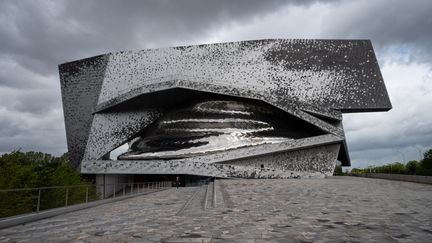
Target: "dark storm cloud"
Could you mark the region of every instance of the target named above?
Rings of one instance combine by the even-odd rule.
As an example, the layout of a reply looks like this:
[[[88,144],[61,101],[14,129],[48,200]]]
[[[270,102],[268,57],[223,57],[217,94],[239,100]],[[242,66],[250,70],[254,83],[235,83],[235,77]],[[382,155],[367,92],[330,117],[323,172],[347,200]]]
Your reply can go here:
[[[0,10],[1,21],[0,26],[0,53],[16,60],[21,65],[32,70],[45,74],[52,73],[55,65],[67,61],[117,50],[134,49],[140,49],[150,47],[170,46],[174,43],[188,44],[191,39],[210,31],[225,21],[244,20],[252,16],[276,10],[283,1],[227,1],[203,1],[197,0],[179,1],[91,1],[3,1]]]
[[[1,138],[5,138],[14,136],[19,134],[25,132],[25,129],[21,129],[12,117],[6,116],[4,113],[3,116],[0,117],[0,134]],[[4,145],[0,147],[3,149],[4,149],[9,146],[7,144],[2,144]]]
[[[1,152],[8,152],[19,149],[27,150],[34,150],[58,154],[61,154],[65,152],[65,138],[63,120],[60,109],[50,109],[42,115],[39,114],[27,113],[20,111],[10,111],[0,107],[0,144]]]
[[[432,62],[432,5],[430,0],[400,1],[378,0],[372,1],[351,1],[335,7],[335,11],[325,17],[323,20],[329,24],[323,25],[322,33],[329,36],[345,38],[361,38],[372,39],[375,47],[381,49],[386,49],[392,52],[398,52],[401,54],[408,54],[410,58],[416,61],[423,61]]]

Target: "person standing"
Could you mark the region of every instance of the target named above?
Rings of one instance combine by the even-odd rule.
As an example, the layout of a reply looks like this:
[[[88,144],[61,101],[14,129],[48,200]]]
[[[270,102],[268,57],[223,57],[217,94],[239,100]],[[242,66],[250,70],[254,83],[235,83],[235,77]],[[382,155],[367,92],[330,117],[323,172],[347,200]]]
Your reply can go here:
[[[180,184],[180,177],[178,176],[176,176],[176,184],[177,190]]]

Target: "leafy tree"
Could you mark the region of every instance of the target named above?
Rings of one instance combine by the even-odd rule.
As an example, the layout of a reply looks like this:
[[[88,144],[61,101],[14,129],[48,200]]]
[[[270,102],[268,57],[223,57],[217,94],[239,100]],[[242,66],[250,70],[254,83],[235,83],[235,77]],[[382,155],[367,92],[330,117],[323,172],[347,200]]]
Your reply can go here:
[[[369,169],[362,169],[358,168],[354,168],[349,172],[352,174],[359,174],[368,173],[369,171]]]
[[[428,159],[428,160],[432,159],[432,149],[430,149],[424,153],[424,160]]]
[[[343,175],[342,166],[340,165],[336,165],[333,175],[338,176]]]
[[[39,152],[25,152],[15,151],[8,154],[3,154],[0,158],[0,189],[29,188],[76,185],[81,186],[68,189],[68,205],[70,205],[84,202],[86,195],[87,186],[92,184],[82,179],[79,172],[72,168],[67,158],[67,154],[57,157],[47,154]],[[26,191],[8,192],[0,192],[0,217],[4,217],[24,213],[32,212],[36,210],[37,201],[39,190],[24,190]],[[41,195],[40,210],[63,206],[65,205],[65,200],[66,188],[60,188],[58,189],[47,189],[41,190]],[[90,199],[94,199],[96,196],[95,190],[90,190]]]
[[[420,165],[418,161],[412,160],[407,163],[405,167],[406,167],[406,173],[409,174],[418,174],[420,169]]]
[[[399,162],[396,162],[392,163],[379,166],[377,166],[372,169],[374,173],[389,173],[398,174],[402,174],[406,173],[404,164]]]
[[[428,175],[432,175],[432,149],[430,149],[424,153],[424,157],[422,161],[421,162],[421,166],[423,170],[423,173],[421,174]]]
[[[406,165],[402,163],[398,162],[391,163],[379,166],[376,166],[372,168],[368,168],[360,169],[356,168],[352,169],[350,173],[353,174],[370,173],[371,171],[374,173],[381,173],[404,174],[410,174],[421,175],[432,176],[432,149],[430,149],[424,153],[424,158],[420,161],[409,161]]]

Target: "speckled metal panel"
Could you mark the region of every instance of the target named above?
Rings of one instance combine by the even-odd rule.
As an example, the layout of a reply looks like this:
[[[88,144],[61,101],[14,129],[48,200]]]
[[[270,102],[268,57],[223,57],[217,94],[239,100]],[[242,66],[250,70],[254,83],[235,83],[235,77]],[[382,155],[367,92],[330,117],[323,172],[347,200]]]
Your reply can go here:
[[[336,160],[339,150],[340,144],[333,144],[331,145],[320,146],[306,149],[301,149],[292,151],[268,154],[268,155],[257,156],[252,158],[244,158],[227,162],[221,162],[225,164],[258,167],[276,169],[284,171],[319,172],[330,176],[333,172],[336,164]]]
[[[109,60],[103,86],[98,101],[99,105],[123,94],[127,93],[144,85],[157,84],[165,81],[178,79],[189,80],[197,80],[210,84],[259,93],[269,92],[280,101],[287,99],[345,111],[389,110],[391,106],[370,40],[298,40],[272,39],[270,40],[246,41],[206,45],[190,46],[113,53],[109,54]]]
[[[119,164],[114,161],[108,160],[97,160],[87,166],[85,173],[94,174],[159,174],[163,175],[170,174],[177,175],[182,174],[204,176],[224,178],[264,178],[268,179],[273,178],[322,178],[332,174],[325,174],[318,171],[295,171],[256,167],[225,164],[194,162],[188,162],[172,160],[168,160],[157,162],[127,160]]]
[[[94,115],[93,123],[90,132],[84,157],[83,160],[101,159],[103,156],[129,140],[134,135],[146,127],[157,119],[161,113],[154,109],[153,110],[127,111],[112,113],[98,113]]]
[[[59,66],[64,115],[67,139],[69,157],[73,166],[78,168],[83,158],[89,134],[93,119],[92,111],[96,105],[105,72],[106,65],[108,60],[107,56],[103,55],[64,64]]]
[[[332,144],[340,144],[344,139],[331,134],[323,135],[294,140],[286,142],[274,144],[263,144],[258,146],[246,147],[233,150],[229,150],[222,152],[195,157],[187,158],[181,161],[193,162],[216,163],[228,162],[238,160],[244,158],[251,158],[256,157],[262,155],[271,154],[315,147],[324,146]]]

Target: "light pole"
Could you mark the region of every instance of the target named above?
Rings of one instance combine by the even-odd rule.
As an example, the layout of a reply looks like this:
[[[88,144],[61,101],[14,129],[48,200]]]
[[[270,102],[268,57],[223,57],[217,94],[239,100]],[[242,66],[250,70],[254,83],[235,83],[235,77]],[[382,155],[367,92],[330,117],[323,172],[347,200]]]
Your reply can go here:
[[[374,166],[374,164],[370,164],[369,167],[369,172],[372,173],[372,169]]]
[[[423,160],[422,159],[422,155],[423,153],[421,149],[416,146],[415,145],[415,149],[417,149],[419,153],[419,161]]]

